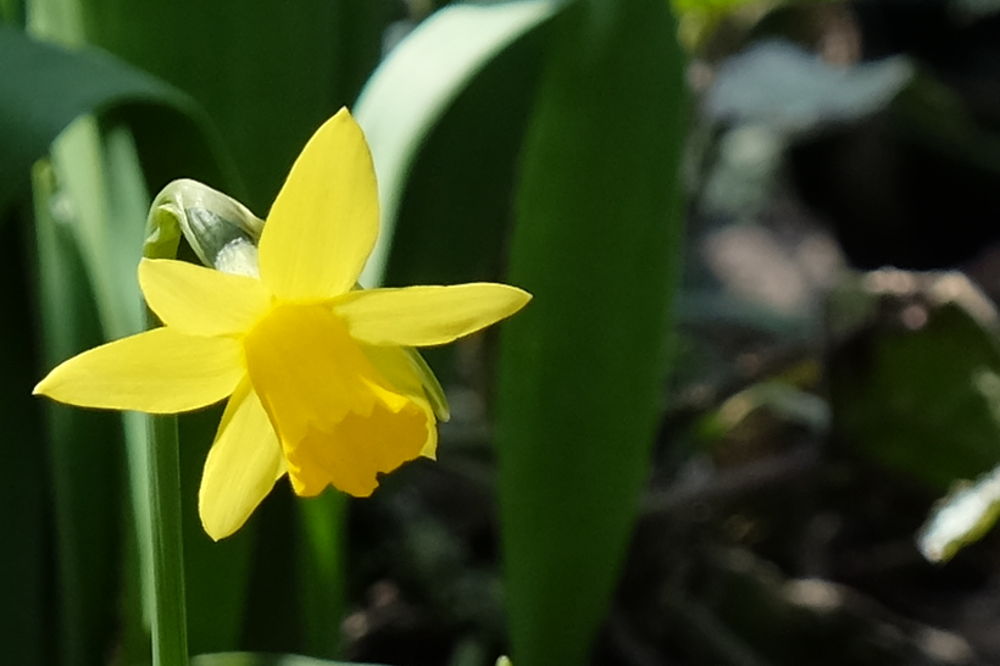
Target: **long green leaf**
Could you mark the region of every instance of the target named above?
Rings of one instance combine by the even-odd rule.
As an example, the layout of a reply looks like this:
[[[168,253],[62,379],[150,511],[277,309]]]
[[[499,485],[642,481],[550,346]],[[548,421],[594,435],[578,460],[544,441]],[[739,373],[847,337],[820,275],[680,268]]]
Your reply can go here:
[[[500,3],[460,3],[444,8],[425,21],[398,45],[373,75],[359,97],[354,113],[365,131],[372,151],[379,183],[382,216],[380,238],[361,278],[362,285],[375,286],[383,280],[393,240],[397,215],[414,160],[422,144],[451,105],[483,69],[512,43],[551,18],[565,3],[558,0],[514,0]]]
[[[498,419],[501,507],[509,618],[515,665],[585,664],[592,637],[606,610],[634,518],[637,498],[646,478],[664,368],[664,344],[669,328],[668,305],[675,290],[680,224],[676,187],[683,126],[682,64],[667,3],[658,0],[581,2],[559,20],[525,149],[509,281],[534,293],[534,301],[503,331]]]
[[[141,328],[142,312],[134,277],[148,197],[136,150],[146,152],[147,175],[152,181],[175,175],[179,164],[194,166],[184,173],[219,178],[218,148],[192,102],[176,90],[103,54],[84,50],[65,50],[5,29],[0,35],[0,57],[16,64],[2,81],[5,109],[0,136],[12,154],[0,176],[0,197],[16,196],[29,165],[60,135],[54,151],[60,201],[72,211],[73,223],[67,229],[86,274],[77,284],[93,287],[100,321],[107,337],[119,337]],[[105,588],[74,605],[75,594],[64,600],[64,657],[86,663],[100,652],[95,641],[102,640],[89,626],[116,606],[117,596],[107,594],[107,577],[99,572],[117,572],[117,557],[87,557],[96,544],[115,545],[115,539],[97,538],[75,514],[118,518],[120,499],[107,500],[106,494],[90,493],[84,502],[73,489],[94,482],[112,494],[118,486],[108,478],[120,471],[120,463],[89,473],[77,458],[100,460],[77,433],[85,428],[59,425],[91,417],[65,416],[53,409],[54,471],[58,495],[57,516],[63,516],[60,545],[63,585],[69,590],[101,586]],[[80,27],[69,3],[33,6],[31,27],[37,32],[70,43],[80,43]],[[141,474],[132,476],[132,494],[138,531],[139,556],[126,559],[142,572],[141,599],[150,602],[149,520]],[[141,420],[127,413],[125,421],[131,470],[145,470],[145,431]],[[131,122],[141,139],[138,150],[132,134],[119,128],[104,133],[94,121],[79,123],[70,133],[63,130],[75,117],[95,110]],[[149,613],[126,608],[125,649],[142,651],[143,620]],[[75,337],[49,358],[49,365],[101,340]],[[69,308],[49,320],[50,330],[66,330],[65,315]],[[114,446],[115,436],[95,436],[101,446]],[[49,294],[65,291],[65,285],[54,284]],[[126,603],[135,603],[141,597],[125,595]]]
[[[81,411],[58,405],[44,405],[48,424],[50,478],[37,480],[50,488],[53,504],[58,587],[58,629],[52,639],[59,663],[70,665],[96,663],[111,647],[117,609],[115,597],[107,593],[118,584],[116,566],[120,533],[123,459],[120,429],[114,414]],[[42,358],[48,368],[83,348],[103,341],[94,306],[88,290],[89,282],[70,219],[65,219],[65,193],[60,190],[52,167],[46,161],[35,168],[35,220],[41,317],[44,329]],[[26,395],[30,390],[30,382],[19,387]]]
[[[91,112],[117,110],[138,127],[140,148],[148,142],[163,141],[163,145],[175,145],[172,151],[158,155],[157,162],[165,168],[175,168],[179,162],[193,163],[192,155],[210,155],[204,162],[214,165],[221,154],[214,138],[190,99],[154,78],[99,52],[84,49],[73,51],[37,41],[12,28],[0,25],[0,62],[5,64],[0,80],[0,144],[4,157],[0,164],[0,209],[6,208],[14,197],[26,189],[31,164],[45,154],[53,140],[76,118]],[[208,174],[220,172],[215,169],[207,169]]]
[[[56,119],[50,116],[48,85],[66,85],[60,76],[76,69],[76,57],[33,42],[13,40],[14,44],[38,56],[10,78],[16,91],[27,97],[15,119],[12,144],[31,136],[27,150],[37,151],[48,133],[52,146],[51,168],[39,168],[34,179],[36,204],[35,223],[39,257],[42,309],[47,331],[47,367],[103,339],[100,328],[121,334],[137,331],[141,316],[134,281],[119,279],[119,269],[131,254],[115,250],[129,247],[128,234],[115,234],[105,220],[140,215],[146,198],[131,136],[121,128],[107,133],[106,144],[94,119],[85,117],[64,131],[61,125],[70,114],[85,110],[90,100],[71,99],[71,104],[56,108]],[[119,428],[111,414],[85,414],[59,406],[48,406],[60,580],[65,596],[60,600],[61,638],[59,653],[64,663],[86,664],[110,649],[110,631],[118,600],[106,593],[119,576],[120,497],[122,463]],[[77,43],[78,28],[64,4],[32,4],[30,30],[69,43]],[[143,612],[136,596],[127,596],[121,601],[134,606],[124,608],[126,647],[145,652],[148,613]],[[148,541],[142,528],[151,526],[144,499],[132,484],[133,523],[139,527],[138,556],[139,571],[150,571]],[[129,452],[142,451],[143,436],[127,438]],[[45,104],[39,118],[31,112],[33,104]],[[150,577],[142,575],[140,589],[149,591]],[[43,73],[36,81],[30,76],[35,66]],[[97,316],[82,314],[95,305]],[[134,416],[125,420],[127,425],[138,425]],[[89,487],[95,484],[103,490],[94,493]],[[72,275],[73,265],[83,274]]]
[[[391,0],[298,0],[293,9],[279,0],[248,2],[241,0],[147,0],[137,12],[132,0],[79,0],[87,39],[180,88],[199,101],[219,127],[248,187],[246,191],[227,189],[263,218],[297,153],[323,120],[356,96],[362,82],[379,61],[382,28],[393,18],[394,4]]]
[[[369,285],[444,284],[500,279],[510,225],[516,164],[536,86],[550,19],[567,3],[550,0],[533,0],[500,3],[450,6],[438,12],[407,36],[373,75],[358,101],[356,112],[372,145],[382,199],[382,233],[361,282]],[[452,379],[454,347],[423,351],[445,384]]]

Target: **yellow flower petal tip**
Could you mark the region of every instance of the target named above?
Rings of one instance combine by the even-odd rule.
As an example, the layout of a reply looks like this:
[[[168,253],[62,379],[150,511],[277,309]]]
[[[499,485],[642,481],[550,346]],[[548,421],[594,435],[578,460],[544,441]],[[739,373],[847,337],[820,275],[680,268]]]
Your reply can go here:
[[[512,315],[525,306],[533,298],[528,292],[508,285],[492,283],[471,283],[451,286],[420,286],[390,289],[377,289],[353,291],[338,299],[334,306],[338,314],[345,319],[353,337],[373,345],[430,346],[444,344],[477,331]]]
[[[249,381],[243,381],[229,401],[220,423],[216,437],[205,462],[199,494],[199,516],[204,530],[212,539],[217,541],[234,533],[244,524],[256,507],[270,491],[274,484],[285,472],[285,465],[280,444],[257,395],[253,392]]]
[[[36,391],[60,402],[86,407],[121,410],[133,410],[151,413],[175,413],[193,410],[218,402],[232,393],[243,374],[241,367],[242,350],[238,339],[222,336],[207,337],[187,335],[167,326],[118,340],[81,353],[56,367],[36,387]]]
[[[164,326],[91,349],[59,365],[34,387],[33,393],[80,406],[165,413],[195,409],[230,397],[203,471],[199,497],[199,515],[205,531],[214,541],[229,536],[245,523],[279,478],[287,474],[297,495],[314,496],[331,486],[359,498],[372,494],[383,475],[418,457],[437,458],[437,421],[449,418],[448,404],[436,378],[414,348],[447,343],[513,315],[532,299],[530,294],[513,286],[491,283],[362,290],[354,288],[378,233],[378,198],[372,159],[361,129],[344,108],[316,131],[294,164],[259,235],[259,265],[226,272],[165,259],[144,259],[138,267],[139,287]]]
[[[260,268],[262,281],[279,299],[295,301],[314,301],[328,299],[352,289],[377,239],[379,212],[377,187],[372,159],[362,131],[345,107],[322,125],[311,138],[295,162],[269,213],[260,242]]]

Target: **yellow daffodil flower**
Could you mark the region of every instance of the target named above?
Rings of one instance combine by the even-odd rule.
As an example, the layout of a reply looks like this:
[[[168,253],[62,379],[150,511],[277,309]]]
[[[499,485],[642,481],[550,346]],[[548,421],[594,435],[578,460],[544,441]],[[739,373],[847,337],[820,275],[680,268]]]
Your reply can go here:
[[[143,259],[138,268],[139,283],[148,305],[165,326],[93,348],[59,365],[35,387],[35,393],[78,406],[172,414],[200,408],[230,397],[206,461],[199,494],[199,511],[205,531],[216,541],[237,530],[285,472],[299,496],[315,496],[330,485],[354,496],[369,496],[378,484],[378,477],[419,456],[434,458],[437,438],[436,420],[419,359],[409,348],[444,344],[512,315],[531,299],[519,288],[490,283],[361,290],[354,287],[378,234],[377,190],[370,153],[360,128],[344,108],[317,130],[297,159],[270,212],[259,240],[259,275],[237,275],[174,260]]]

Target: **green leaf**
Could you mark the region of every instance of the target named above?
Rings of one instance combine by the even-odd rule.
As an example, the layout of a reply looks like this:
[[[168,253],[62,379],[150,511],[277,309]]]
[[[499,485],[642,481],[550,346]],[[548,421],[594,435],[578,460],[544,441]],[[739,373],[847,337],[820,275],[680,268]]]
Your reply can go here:
[[[994,336],[957,303],[948,303],[935,307],[915,306],[917,315],[927,319],[912,330],[885,312],[877,322],[853,336],[833,357],[830,376],[834,426],[837,438],[855,453],[944,491],[957,479],[976,478],[1000,462],[1000,417],[995,406],[1000,403],[1000,352]]]
[[[105,55],[83,50],[72,52],[31,40],[15,32],[4,32],[1,48],[22,66],[7,81],[6,99],[16,107],[0,130],[15,147],[15,160],[5,164],[13,171],[0,182],[13,196],[19,184],[17,169],[25,169],[58,137],[52,148],[60,200],[74,222],[66,228],[86,276],[78,286],[91,286],[104,335],[96,340],[76,340],[48,365],[104,340],[132,333],[142,328],[143,313],[135,279],[135,268],[142,245],[142,222],[149,200],[144,175],[154,182],[176,171],[225,180],[219,167],[217,147],[192,101],[178,91]],[[142,639],[152,618],[149,481],[143,474],[148,462],[145,423],[136,414],[123,416],[137,536],[137,557],[127,557],[131,575],[141,577],[140,596],[125,595],[126,603],[144,605],[124,609],[126,648],[135,651],[127,660],[145,652]],[[99,568],[85,557],[95,543],[115,544],[115,540],[96,538],[90,531],[74,532],[69,526],[86,525],[86,521],[70,519],[60,550],[67,562],[78,564],[84,591],[88,584],[104,586],[100,593],[89,597],[74,616],[69,598],[63,647],[69,659],[85,659],[100,651],[91,618],[100,618],[117,604],[100,572],[117,572],[116,558],[101,555]],[[74,460],[81,455],[98,459],[73,433],[73,429],[63,427],[54,432],[56,470],[68,470],[56,480],[71,490],[81,483],[91,484],[121,467],[111,464],[92,474]],[[34,27],[66,41],[78,41],[78,26],[49,6],[34,10]],[[82,511],[118,519],[121,515],[101,493],[90,493],[86,501],[69,494],[63,503],[67,514]],[[106,129],[88,117],[67,128],[75,116],[100,110],[109,121]],[[65,329],[65,310],[48,321],[50,330]],[[115,444],[115,436],[99,437],[101,445]],[[138,153],[145,153],[145,175],[139,167]],[[66,289],[66,285],[55,284],[49,294]],[[114,491],[110,478],[99,486]],[[62,418],[74,422],[86,417],[74,415]],[[136,134],[122,128],[126,120]]]
[[[368,288],[382,283],[393,241],[397,217],[414,160],[424,142],[449,108],[485,67],[514,42],[552,17],[565,3],[555,0],[516,0],[511,2],[455,4],[440,10],[422,23],[397,46],[371,77],[358,99],[354,112],[365,132],[372,151],[379,184],[382,216],[380,238],[359,281]],[[508,138],[509,134],[501,126],[494,136]],[[449,190],[448,197],[460,194],[461,190]],[[468,141],[469,135],[463,134],[461,141]]]
[[[227,148],[235,158],[247,186],[246,191],[190,173],[174,173],[171,178],[185,176],[204,181],[247,204],[259,216],[264,218],[294,159],[314,130],[341,106],[353,100],[365,78],[379,61],[382,30],[398,10],[393,0],[297,0],[294,11],[281,1],[247,2],[240,0],[218,0],[208,3],[197,0],[148,0],[138,12],[131,0],[79,0],[87,40],[185,91],[201,104],[221,131]]]
[[[54,541],[57,567],[59,624],[51,639],[58,662],[69,666],[92,663],[93,655],[106,653],[110,648],[117,616],[117,601],[107,590],[116,588],[120,533],[124,513],[120,508],[123,491],[121,431],[116,414],[77,410],[62,405],[42,404],[47,423],[50,476],[37,482],[51,488],[55,529]],[[60,190],[49,162],[40,162],[35,169],[35,230],[38,253],[38,273],[41,319],[43,324],[42,359],[47,368],[83,349],[103,341],[94,304],[88,289],[89,282],[70,219],[66,218],[65,193]],[[30,383],[18,387],[27,395]]]
[[[5,156],[0,163],[0,210],[27,187],[30,165],[45,154],[53,140],[75,119],[88,113],[115,110],[138,130],[140,147],[158,143],[162,149],[157,151],[155,163],[166,171],[181,163],[192,164],[194,156],[207,155],[205,173],[192,175],[218,178],[219,170],[213,168],[220,158],[214,139],[190,99],[164,83],[105,54],[85,49],[72,51],[34,40],[15,29],[0,25],[0,62],[4,62],[5,74],[0,79],[0,99],[4,108],[0,118],[0,142]]]
[[[452,5],[438,12],[404,38],[374,75],[359,100],[356,113],[372,145],[382,200],[382,228],[377,247],[361,279],[367,285],[448,284],[501,279],[511,219],[516,165],[540,69],[549,19],[566,4],[549,0]],[[422,351],[446,384],[452,377],[454,347]]]
[[[482,67],[430,127],[411,160],[411,165],[399,202],[384,284],[449,284],[479,281],[494,281],[502,278],[511,223],[518,161],[540,74],[548,34],[548,22],[533,26]]]
[[[590,643],[607,607],[634,520],[637,500],[648,473],[648,456],[658,416],[671,302],[678,272],[680,222],[677,180],[685,111],[681,56],[675,40],[675,25],[663,0],[636,0],[632,2],[581,2],[559,19],[525,148],[509,281],[535,294],[532,303],[503,327],[498,409],[501,508],[510,628],[517,666],[586,663]]]
[[[96,324],[121,336],[141,327],[141,314],[134,280],[117,272],[139,248],[129,241],[128,226],[120,227],[121,221],[140,215],[147,199],[137,164],[133,136],[116,126],[103,134],[92,118],[83,118],[70,129],[63,126],[77,114],[118,99],[116,95],[146,94],[153,85],[131,72],[124,72],[120,82],[110,75],[111,88],[84,84],[76,94],[66,89],[77,75],[114,72],[116,64],[81,65],[75,56],[24,38],[16,33],[4,33],[3,49],[24,61],[8,81],[12,94],[3,100],[16,105],[2,129],[7,142],[22,149],[10,166],[16,170],[0,181],[0,192],[16,193],[23,172],[53,140],[51,167],[44,163],[35,172],[36,227],[47,367],[103,340]],[[66,592],[60,603],[61,634],[57,649],[63,664],[89,663],[93,655],[108,652],[119,601],[106,592],[120,575],[118,565],[121,512],[121,432],[114,414],[85,413],[54,405],[48,406],[61,588]],[[150,590],[147,498],[133,477],[131,491],[139,539],[127,541],[128,563],[139,568],[143,592]],[[149,615],[135,594],[124,596],[124,648],[127,661],[146,651]],[[134,469],[144,453],[144,425],[135,413],[124,416],[128,454]],[[52,5],[34,6],[31,13],[35,28],[47,22],[54,33],[57,25],[71,33],[71,21],[58,23]]]
[[[148,0],[138,12],[129,0],[80,0],[87,39],[160,77],[195,97],[221,129],[226,146],[239,164],[246,187],[230,182],[217,182],[188,171],[176,171],[155,184],[157,189],[175,177],[191,177],[208,183],[243,202],[264,218],[294,159],[313,131],[340,106],[352,100],[380,57],[382,32],[397,10],[394,0],[300,0],[292,11],[278,1],[249,3],[237,0],[206,3],[195,0]],[[189,616],[192,651],[234,649],[247,637],[254,618],[267,616],[271,621],[254,624],[251,631],[258,643],[294,650],[306,644],[318,654],[327,654],[336,634],[338,608],[329,602],[332,596],[339,603],[343,572],[330,555],[341,548],[343,521],[329,521],[323,533],[306,530],[309,512],[299,503],[284,503],[276,522],[296,529],[275,540],[255,515],[235,538],[213,545],[197,533],[201,530],[193,509],[188,514],[187,570],[191,600]],[[182,435],[191,442],[182,452],[186,501],[192,502],[205,452],[215,431],[212,418],[181,417]],[[330,588],[302,598],[285,592],[304,586],[294,565],[267,569],[270,554],[279,562],[309,562],[326,574],[321,584]],[[286,603],[294,607],[278,621],[273,616],[273,608]],[[300,619],[314,617],[318,631]],[[230,567],[219,566],[224,560],[236,563]],[[247,535],[262,524],[256,535]]]

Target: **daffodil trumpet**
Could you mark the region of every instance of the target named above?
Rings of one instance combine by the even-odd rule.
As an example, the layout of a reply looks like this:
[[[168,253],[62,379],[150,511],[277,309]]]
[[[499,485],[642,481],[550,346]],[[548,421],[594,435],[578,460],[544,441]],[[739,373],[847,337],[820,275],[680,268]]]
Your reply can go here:
[[[522,289],[495,283],[367,289],[354,288],[378,234],[378,194],[371,157],[361,129],[344,108],[320,127],[297,158],[260,232],[255,259],[229,272],[169,259],[142,259],[137,272],[145,301],[164,326],[88,350],[54,368],[33,391],[64,403],[87,407],[175,414],[229,399],[206,461],[199,493],[199,513],[206,533],[216,541],[238,530],[279,479],[286,474],[298,496],[315,496],[329,486],[358,497],[370,496],[382,475],[419,456],[436,457],[438,418],[447,414],[435,379],[412,348],[445,344],[518,312],[532,297]]]

